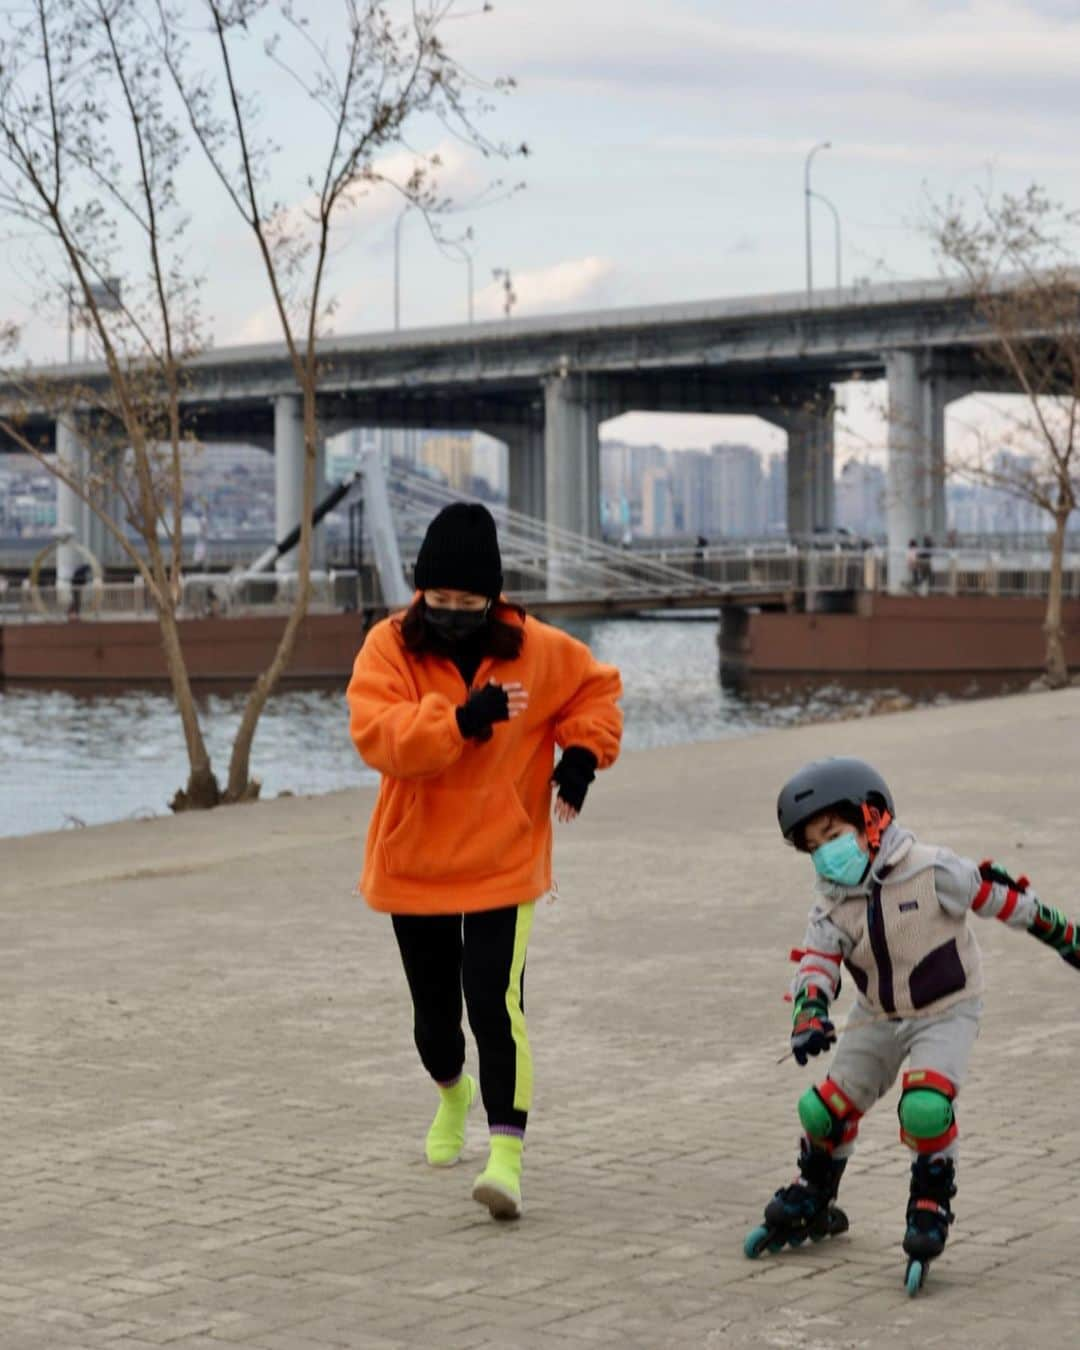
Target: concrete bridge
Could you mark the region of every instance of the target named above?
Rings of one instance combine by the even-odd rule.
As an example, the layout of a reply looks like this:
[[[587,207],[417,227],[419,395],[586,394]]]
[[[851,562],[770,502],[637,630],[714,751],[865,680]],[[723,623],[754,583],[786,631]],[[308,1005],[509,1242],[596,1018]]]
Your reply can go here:
[[[465,428],[487,431],[508,445],[511,508],[570,532],[595,537],[599,532],[599,428],[602,421],[632,410],[753,414],[786,430],[788,437],[788,527],[794,535],[833,525],[833,386],[854,379],[887,379],[889,395],[888,535],[891,570],[898,587],[906,584],[905,546],[912,535],[944,533],[944,414],[948,402],[975,390],[1009,392],[1003,376],[985,358],[987,335],[968,298],[940,280],[817,292],[810,303],[802,292],[332,338],[321,343],[320,423],[326,436],[353,426]],[[264,445],[275,453],[278,536],[298,522],[303,455],[300,400],[285,348],[279,343],[211,350],[192,361],[184,395],[192,427],[202,441],[239,440]],[[59,421],[40,409],[29,422],[70,461],[83,453],[78,415]],[[93,548],[93,522],[71,494],[61,489],[59,520]],[[102,366],[53,367],[48,378],[84,386],[105,380]]]

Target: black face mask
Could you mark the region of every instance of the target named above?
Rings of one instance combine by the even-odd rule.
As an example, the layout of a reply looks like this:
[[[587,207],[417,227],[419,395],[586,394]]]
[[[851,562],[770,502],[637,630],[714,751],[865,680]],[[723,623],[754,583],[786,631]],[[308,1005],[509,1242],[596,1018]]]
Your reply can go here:
[[[438,608],[425,604],[425,620],[434,633],[444,640],[453,642],[462,640],[478,633],[488,622],[490,605],[481,610],[469,610]]]

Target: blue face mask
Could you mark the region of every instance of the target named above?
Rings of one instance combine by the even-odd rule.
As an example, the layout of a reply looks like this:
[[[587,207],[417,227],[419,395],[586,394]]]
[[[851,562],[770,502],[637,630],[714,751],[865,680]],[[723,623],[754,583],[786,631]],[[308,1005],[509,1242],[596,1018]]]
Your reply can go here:
[[[863,880],[870,865],[869,854],[861,848],[854,833],[846,832],[817,848],[812,855],[814,866],[818,874],[828,881],[849,887],[855,887]]]

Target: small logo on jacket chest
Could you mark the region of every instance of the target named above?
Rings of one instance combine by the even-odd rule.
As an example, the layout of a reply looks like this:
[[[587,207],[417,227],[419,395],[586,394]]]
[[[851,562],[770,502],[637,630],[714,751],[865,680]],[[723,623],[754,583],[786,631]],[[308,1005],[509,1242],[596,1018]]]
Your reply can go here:
[[[899,912],[903,913],[918,909],[919,905],[917,900],[910,900],[905,902],[901,902],[898,907]]]

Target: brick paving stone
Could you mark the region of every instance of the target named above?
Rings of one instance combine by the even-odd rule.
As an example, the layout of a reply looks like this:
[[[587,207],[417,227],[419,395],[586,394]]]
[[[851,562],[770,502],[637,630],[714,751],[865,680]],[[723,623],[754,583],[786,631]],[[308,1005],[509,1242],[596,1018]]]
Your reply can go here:
[[[748,1263],[740,1245],[772,1191],[794,1173],[797,1096],[812,1076],[779,1057],[787,1045],[787,949],[799,940],[808,899],[806,862],[779,844],[773,816],[777,785],[806,758],[845,751],[875,759],[893,782],[904,820],[925,837],[978,857],[992,852],[1030,872],[1041,895],[1080,916],[1075,798],[1080,692],[1073,689],[628,756],[596,785],[581,822],[557,835],[558,904],[539,906],[527,977],[537,1092],[526,1155],[524,1220],[496,1226],[468,1195],[486,1153],[482,1118],[473,1116],[462,1166],[435,1173],[422,1163],[422,1137],[435,1102],[412,1051],[410,1008],[389,926],[352,895],[372,793],[363,791],[0,842],[0,896],[8,937],[1,952],[0,1350],[229,1350],[552,1350],[578,1347],[830,1350],[1071,1344],[1080,1304],[1072,1269],[1080,1235],[1080,1176],[1075,1173],[1080,1096],[1072,1065],[1080,982],[1030,938],[978,923],[988,978],[984,1025],[958,1111],[963,1143],[955,1234],[919,1301],[905,1298],[900,1244],[910,1158],[896,1139],[895,1092],[867,1117],[842,1195],[853,1229],[841,1239]]]

